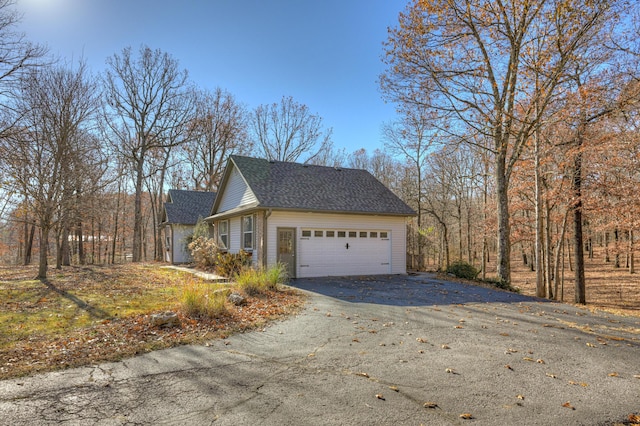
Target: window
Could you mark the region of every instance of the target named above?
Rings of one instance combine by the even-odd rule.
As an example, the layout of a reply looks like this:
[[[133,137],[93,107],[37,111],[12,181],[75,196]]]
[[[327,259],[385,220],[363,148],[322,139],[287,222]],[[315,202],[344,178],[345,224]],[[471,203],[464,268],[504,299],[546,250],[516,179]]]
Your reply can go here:
[[[302,233],[302,237],[311,237],[311,231],[309,230],[303,230]]]
[[[367,233],[366,231],[362,231],[360,232],[359,233],[359,237],[362,238],[367,238]]]
[[[219,241],[223,249],[227,249],[228,247],[228,239],[229,223],[226,219],[225,221],[220,221],[218,225],[218,231]]]
[[[244,250],[253,250],[253,216],[252,215],[248,216],[242,216],[242,226],[243,244],[242,246]]]
[[[378,237],[378,233],[376,232],[370,232],[370,238],[376,238]]]
[[[343,238],[346,237],[346,232],[344,231],[338,231],[338,236],[339,238]]]
[[[349,237],[351,238],[355,238],[357,236],[357,232],[355,231],[349,231]]]
[[[388,233],[386,232],[380,232],[380,238],[384,239],[388,238]]]
[[[334,237],[335,235],[335,231],[328,231],[330,230],[326,231],[326,237]]]
[[[314,233],[314,237],[323,237],[323,231],[321,230],[315,230]]]

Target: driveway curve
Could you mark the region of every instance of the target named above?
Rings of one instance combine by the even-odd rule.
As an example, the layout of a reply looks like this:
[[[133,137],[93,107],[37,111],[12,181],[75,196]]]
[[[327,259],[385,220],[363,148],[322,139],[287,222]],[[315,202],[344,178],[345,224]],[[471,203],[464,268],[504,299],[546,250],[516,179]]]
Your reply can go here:
[[[470,424],[495,425],[611,425],[628,421],[630,413],[640,414],[640,320],[635,317],[623,317],[485,288],[437,280],[429,274],[409,276],[303,279],[291,283],[311,296],[306,307],[299,315],[273,324],[263,330],[240,334],[202,346],[187,346],[154,352],[124,361],[0,382],[0,425],[118,425],[122,424],[241,425],[447,425]]]

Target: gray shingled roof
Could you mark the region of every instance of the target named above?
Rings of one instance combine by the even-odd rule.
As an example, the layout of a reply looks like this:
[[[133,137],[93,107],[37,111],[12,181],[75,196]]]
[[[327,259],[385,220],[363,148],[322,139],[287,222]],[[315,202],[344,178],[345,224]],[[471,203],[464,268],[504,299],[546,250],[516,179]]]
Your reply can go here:
[[[398,215],[407,216],[416,214],[411,208],[367,171],[358,169],[338,168],[267,160],[241,156],[232,156],[231,158],[255,195],[261,208],[271,208],[330,212]]]
[[[170,189],[168,196],[168,202],[164,203],[165,213],[165,220],[167,223],[191,225],[195,225],[200,217],[205,218],[211,214],[212,207],[217,193],[211,192]]]

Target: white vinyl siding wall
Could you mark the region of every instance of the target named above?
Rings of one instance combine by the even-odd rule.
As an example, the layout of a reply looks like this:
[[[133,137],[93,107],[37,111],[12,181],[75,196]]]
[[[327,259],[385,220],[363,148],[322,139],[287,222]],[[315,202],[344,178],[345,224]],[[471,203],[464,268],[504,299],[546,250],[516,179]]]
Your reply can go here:
[[[253,203],[257,201],[255,196],[235,167],[233,167],[223,193],[218,209],[216,213],[219,213]]]
[[[186,247],[186,239],[193,234],[194,227],[190,225],[171,225],[172,231],[172,259],[174,264],[186,263],[191,262],[192,258]]]
[[[320,238],[331,238],[337,240],[337,231],[342,230],[347,231],[347,236],[344,240],[345,244],[350,241],[350,248],[347,252],[355,258],[360,256],[361,247],[365,247],[370,241],[358,237],[352,241],[348,237],[348,231],[367,232],[377,232],[380,239],[380,232],[387,232],[390,239],[390,256],[388,269],[382,272],[377,264],[374,268],[369,268],[363,265],[356,265],[348,272],[344,273],[348,260],[347,258],[339,258],[343,261],[338,275],[356,275],[364,274],[374,269],[377,273],[406,274],[406,258],[405,217],[312,213],[274,211],[267,221],[267,264],[271,265],[277,262],[277,228],[296,228],[296,277],[325,276],[336,275],[331,269],[331,265],[320,265],[323,261],[323,253],[306,253],[306,258],[301,259],[299,255],[301,246],[302,230],[314,230],[331,230],[336,231],[335,237],[316,237]],[[354,241],[357,246],[351,246]]]
[[[228,253],[238,253],[242,248],[243,237],[242,228],[241,224],[242,216],[237,216],[229,219],[229,242]],[[251,250],[252,254],[252,262],[254,263],[258,262],[259,256],[259,248],[254,242],[254,248],[255,249]],[[255,228],[255,222],[254,225]]]

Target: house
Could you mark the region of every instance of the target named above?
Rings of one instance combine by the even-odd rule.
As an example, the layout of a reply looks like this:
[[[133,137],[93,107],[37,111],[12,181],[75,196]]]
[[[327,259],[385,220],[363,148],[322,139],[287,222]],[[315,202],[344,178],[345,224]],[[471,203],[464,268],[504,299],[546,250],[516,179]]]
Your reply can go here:
[[[280,262],[286,265],[291,277],[339,276],[381,274],[406,274],[406,217],[414,216],[415,212],[368,172],[364,170],[328,167],[235,156],[231,156],[228,161],[209,220],[214,223],[218,244],[233,253],[244,250],[250,253],[254,266],[268,266]]]
[[[162,223],[164,227],[165,253],[165,261],[175,264],[186,263],[191,261],[191,257],[187,247],[188,241],[194,230],[196,224],[201,217],[203,219],[209,216],[217,193],[211,192],[180,190],[173,189],[168,191],[167,200],[164,204],[164,209]]]

